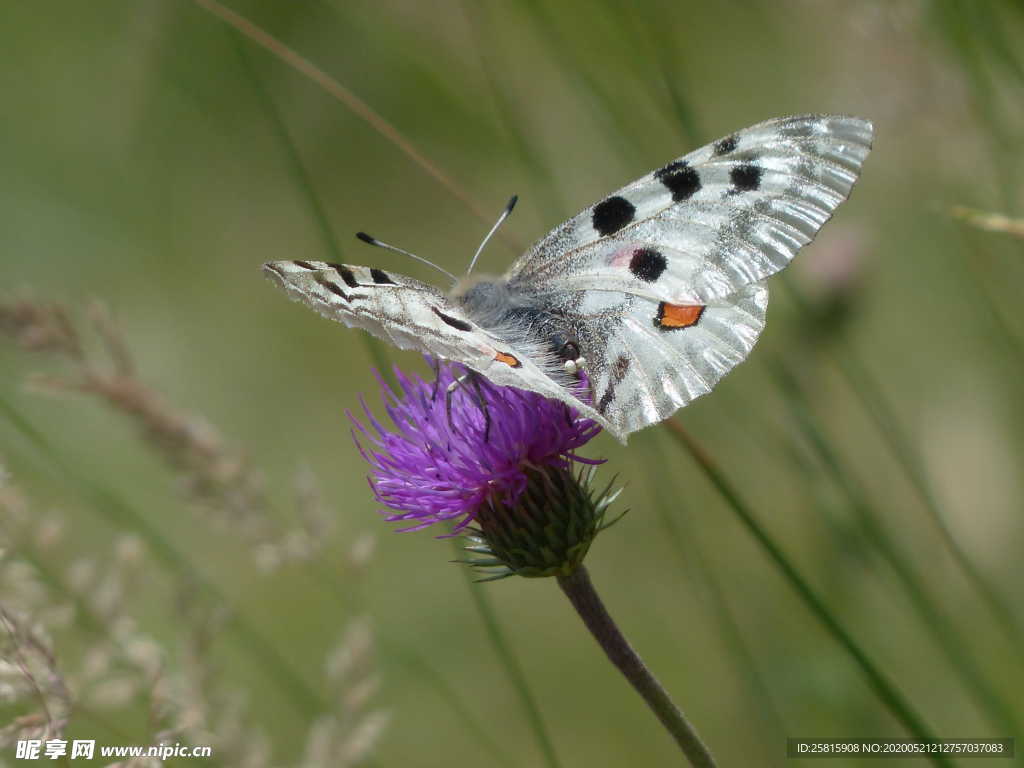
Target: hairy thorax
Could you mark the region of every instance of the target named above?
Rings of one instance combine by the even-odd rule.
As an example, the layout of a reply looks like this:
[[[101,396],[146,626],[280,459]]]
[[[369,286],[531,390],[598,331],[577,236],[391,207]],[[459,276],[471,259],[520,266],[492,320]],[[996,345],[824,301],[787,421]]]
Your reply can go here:
[[[461,280],[453,289],[451,297],[475,323],[521,349],[533,349],[535,354],[555,368],[561,369],[565,361],[573,361],[580,358],[580,351],[575,332],[566,316],[551,308],[553,304],[544,297],[521,291],[502,278],[480,276]]]

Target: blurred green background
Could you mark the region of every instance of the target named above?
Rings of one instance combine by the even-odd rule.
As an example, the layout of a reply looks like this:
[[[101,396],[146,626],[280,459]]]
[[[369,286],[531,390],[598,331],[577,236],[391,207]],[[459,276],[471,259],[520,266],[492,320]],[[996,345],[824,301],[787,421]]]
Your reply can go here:
[[[397,535],[377,515],[345,414],[364,392],[376,407],[375,361],[361,335],[289,302],[260,275],[261,262],[291,257],[371,264],[437,282],[428,267],[360,245],[351,235],[361,229],[460,271],[511,193],[521,202],[480,265],[495,274],[551,227],[608,192],[699,145],[770,117],[803,112],[847,112],[874,120],[877,142],[851,199],[773,288],[768,327],[749,361],[676,418],[703,447],[786,556],[938,737],[1015,736],[1024,717],[1020,567],[1024,538],[1024,325],[1019,312],[1023,241],[951,217],[953,204],[1019,216],[1024,128],[1024,5],[1010,2],[617,2],[341,0],[233,0],[230,7],[350,89],[450,178],[483,218],[347,105],[189,0],[58,1],[4,4],[0,12],[0,282],[0,301],[64,302],[90,351],[102,360],[86,305],[102,299],[122,329],[139,377],[178,413],[201,414],[264,483],[267,519],[285,531],[296,525],[295,475],[304,466],[316,477],[334,527],[311,540],[320,547],[271,569],[244,520],[197,505],[137,418],[85,396],[42,396],[24,383],[31,372],[67,376],[68,363],[0,339],[0,462],[30,506],[27,534],[5,527],[7,565],[22,559],[44,577],[33,606],[71,600],[66,573],[85,557],[103,565],[123,534],[139,535],[143,554],[113,612],[162,648],[162,674],[174,680],[202,635],[200,660],[221,693],[247,701],[245,733],[273,744],[273,765],[301,764],[311,724],[326,711],[391,713],[364,765],[550,764],[449,545],[426,532]],[[785,765],[785,738],[908,735],[687,452],[660,427],[639,432],[625,449],[604,435],[587,448],[628,486],[619,503],[632,512],[594,545],[587,564],[612,613],[724,765]],[[553,582],[510,579],[483,588],[534,697],[562,767],[679,764],[674,745],[594,644]],[[126,744],[158,741],[145,688],[119,701],[80,699],[68,735]],[[324,658],[360,614],[374,626],[371,704],[338,704],[352,688],[324,677]],[[53,631],[55,656],[71,678],[114,619],[93,627],[79,613]],[[229,705],[210,703],[211,765],[258,765],[229,746],[214,717]],[[352,545],[367,532],[377,537],[371,560],[347,565]],[[423,371],[417,355],[387,350],[390,361]],[[51,542],[31,526],[59,520],[60,540]],[[0,710],[7,720],[24,714],[16,701]]]

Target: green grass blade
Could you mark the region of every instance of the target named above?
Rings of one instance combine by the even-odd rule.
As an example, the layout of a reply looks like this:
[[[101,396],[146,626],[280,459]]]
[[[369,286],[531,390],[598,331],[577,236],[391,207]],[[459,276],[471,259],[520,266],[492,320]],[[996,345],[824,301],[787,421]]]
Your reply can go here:
[[[399,130],[350,89],[262,29],[216,0],[192,0],[196,5],[231,27],[255,44],[268,51],[283,63],[316,84],[360,119],[364,121],[460,202],[477,218],[488,225],[493,224],[493,216],[479,208],[474,201],[453,178],[423,155]]]
[[[463,573],[475,607],[483,622],[489,639],[519,697],[520,702],[548,768],[556,768],[560,765],[546,725],[537,703],[527,683],[525,674],[507,640],[483,586],[474,582],[475,577],[468,568],[462,568]],[[458,538],[452,540],[457,557],[462,553]]]
[[[728,601],[695,532],[687,521],[687,514],[677,514],[664,500],[671,496],[659,492],[655,507],[681,569],[690,577],[695,577],[704,593],[704,601],[712,614],[724,643],[740,668],[739,676],[750,690],[751,710],[756,712],[768,732],[766,736],[773,740],[791,732],[774,701],[753,653],[747,644],[729,606]],[[656,469],[659,465],[658,459],[665,455],[657,443],[650,448],[652,457],[643,464],[649,475],[648,486],[654,488],[661,487],[662,479]]]
[[[319,232],[325,250],[329,256],[328,261],[344,262],[343,254],[320,197],[302,160],[297,147],[280,112],[255,69],[245,42],[240,37],[240,33],[230,29],[230,35],[242,69],[276,138],[284,150],[285,158],[294,182]],[[390,386],[395,385],[394,374],[386,350],[380,340],[368,333],[359,333],[374,365]]]
[[[460,728],[468,730],[487,752],[494,765],[498,765],[511,768],[517,764],[511,758],[508,750],[502,748],[488,733],[478,719],[472,707],[466,704],[464,699],[455,688],[448,684],[444,677],[419,654],[407,646],[401,645],[388,638],[381,638],[381,644],[389,655],[422,680],[436,693],[455,715]]]
[[[232,32],[234,46],[243,71],[277,140],[282,147],[293,179],[320,233],[322,242],[332,261],[344,261],[343,256],[323,205],[284,119],[255,69],[246,45],[238,36],[238,32]],[[393,655],[424,679],[451,708],[487,750],[500,764],[509,765],[507,758],[471,714],[470,710],[436,671],[409,651],[389,642],[388,646]],[[393,385],[393,374],[386,350],[379,340],[367,334],[360,334],[375,365],[388,382]],[[539,740],[553,756],[553,751],[540,722]],[[495,631],[500,637],[500,629],[484,618],[493,641]],[[536,706],[528,707],[528,712],[536,730]],[[522,683],[520,694],[525,690],[521,670],[517,677],[510,669],[510,676]],[[508,648],[502,643],[498,653],[509,665],[502,650]],[[526,690],[524,702],[533,703]],[[333,579],[325,582],[333,589]],[[549,761],[552,766],[558,763]]]
[[[956,540],[949,528],[915,446],[903,429],[898,416],[874,378],[856,357],[844,354],[838,360],[839,367],[851,384],[862,404],[914,486],[929,516],[942,537],[947,548],[966,577],[982,598],[1010,640],[1019,647],[1024,647],[1024,640],[1014,614]]]
[[[0,396],[0,412],[12,426],[41,456],[45,457],[54,471],[82,491],[95,510],[115,528],[132,531],[139,536],[164,567],[183,583],[220,605],[230,607],[230,603],[213,583],[203,578],[197,564],[188,561],[143,517],[113,491],[94,482],[80,473],[60,454],[43,434],[4,399]],[[302,716],[311,720],[325,710],[324,702],[301,678],[279,652],[237,611],[229,610],[225,624],[242,642],[238,644],[252,656],[285,693]]]
[[[569,42],[561,32],[559,21],[549,10],[543,0],[523,0],[522,5],[532,18],[533,29],[543,41],[548,51],[564,74],[590,101],[594,118],[608,135],[620,141],[622,150],[631,152],[639,162],[643,159],[639,143],[625,139],[634,135],[632,116],[625,113],[620,100],[593,75],[589,68],[578,62]]]
[[[952,624],[940,611],[912,566],[909,558],[886,531],[879,516],[868,501],[864,490],[841,460],[808,405],[791,371],[780,362],[773,366],[779,388],[794,423],[817,454],[829,477],[846,498],[866,540],[870,542],[895,575],[921,620],[925,624],[968,690],[996,728],[1013,734],[1020,730],[1012,708],[990,684]]]
[[[1024,639],[1014,614],[959,544],[948,526],[916,447],[904,430],[897,412],[851,345],[847,343],[842,353],[835,356],[836,364],[880,434],[889,447],[894,459],[899,463],[922,502],[930,520],[938,532],[945,546],[968,581],[983,600],[1011,642],[1018,647],[1024,647]],[[789,293],[803,314],[809,314],[808,303],[792,282],[784,277],[781,282],[789,289]]]
[[[984,265],[992,263],[995,257],[991,252],[990,234],[982,232],[972,232],[962,229],[963,257],[961,261],[964,291],[973,291],[977,298],[974,304],[990,325],[992,335],[1005,350],[1007,359],[1016,369],[1008,374],[1014,376],[1024,369],[1024,340],[1010,321],[1008,314],[1015,312],[1017,295],[1013,294],[1013,309],[1004,309],[1005,302],[998,299],[991,283],[998,279],[1005,285],[1017,285],[1019,278],[1014,274],[985,275]],[[1020,235],[1024,236],[1024,227]]]
[[[386,654],[422,680],[451,710],[460,726],[469,731],[496,764],[511,768],[515,765],[509,756],[487,732],[478,719],[472,707],[467,704],[457,689],[453,688],[437,669],[411,647],[386,636],[379,636],[378,640]],[[327,590],[341,606],[355,602],[358,613],[365,613],[367,609],[364,598],[358,590],[345,590],[337,582],[332,573],[323,568],[321,563],[311,562],[312,582]]]
[[[45,587],[73,606],[76,625],[95,637],[112,637],[111,628],[100,621],[81,594],[69,589],[66,584],[43,559],[39,558],[30,546],[21,546],[22,542],[17,542],[5,531],[5,544],[17,552],[18,559],[30,565],[34,573]],[[115,722],[108,714],[95,711],[88,703],[80,700],[75,702],[73,713],[76,720],[80,717],[91,723],[104,729],[127,744],[131,740],[130,732],[124,729],[119,721]],[[4,521],[0,520],[1,527]]]
[[[543,198],[539,204],[549,217],[560,218],[567,214],[567,207],[558,194],[558,185],[550,166],[543,158],[541,152],[523,128],[523,119],[506,89],[502,85],[489,53],[496,43],[486,5],[463,0],[462,11],[473,32],[474,48],[496,109],[498,118],[506,134],[510,137],[513,148],[519,160],[535,181],[532,189]]]
[[[1004,82],[993,77],[999,66],[1020,81],[1024,71],[1017,52],[1021,46],[1006,40],[1008,19],[1001,18],[1003,3],[966,0],[931,0],[930,9],[933,25],[958,59],[971,86],[969,94],[980,119],[990,130],[992,169],[998,182],[1002,205],[1009,211],[1015,208],[1019,183],[1019,154],[1016,133],[1005,106],[998,101],[1007,90]]]
[[[665,423],[673,437],[687,450],[723,498],[813,614],[853,660],[870,686],[888,710],[913,737],[934,740],[934,734],[902,694],[876,666],[803,577],[775,541],[761,525],[714,462],[678,423],[670,419]],[[931,754],[927,757],[936,766],[950,766],[954,765],[944,754]]]

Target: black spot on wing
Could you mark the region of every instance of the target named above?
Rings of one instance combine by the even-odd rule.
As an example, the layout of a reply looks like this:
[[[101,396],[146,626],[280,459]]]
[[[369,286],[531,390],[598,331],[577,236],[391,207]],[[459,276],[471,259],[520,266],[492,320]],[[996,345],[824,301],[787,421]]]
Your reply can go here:
[[[630,260],[629,269],[635,277],[646,282],[652,282],[657,281],[667,267],[667,260],[660,251],[650,248],[640,248],[635,250]]]
[[[623,380],[630,366],[630,361],[625,355],[621,355],[616,359],[611,368],[609,384],[599,401],[596,410],[603,415],[614,398],[617,385]]]
[[[753,191],[758,189],[760,185],[762,173],[762,169],[755,165],[746,163],[732,168],[730,172],[730,179],[736,192],[740,192]]]
[[[701,182],[698,172],[686,162],[677,160],[654,173],[654,177],[670,191],[674,202],[680,202],[688,199],[701,189]]]
[[[347,302],[351,300],[350,296],[346,294],[340,286],[324,277],[322,275],[318,275],[314,278],[318,284],[330,292]]]
[[[388,284],[395,285],[396,283],[382,270],[375,268],[371,268],[370,272],[374,283],[377,284]]]
[[[727,154],[735,150],[738,144],[738,140],[735,135],[731,135],[720,140],[714,144],[714,154],[718,156]]]
[[[309,270],[315,270],[318,268],[309,262],[300,260],[294,260],[292,263],[302,268]]]
[[[636,209],[628,200],[619,196],[613,196],[596,205],[593,209],[592,218],[592,226],[603,236],[614,234],[633,221]]]
[[[624,354],[618,357],[613,365],[612,372],[613,381],[617,383],[623,379],[628,371],[630,364],[630,360]]]
[[[442,312],[435,307],[431,307],[432,310],[443,322],[459,331],[468,331],[472,330],[472,325],[469,323],[454,317],[448,315]]]
[[[263,263],[263,269],[273,274],[279,278],[283,279],[285,275],[284,271],[273,262]]]
[[[355,277],[353,272],[347,267],[341,264],[329,264],[340,276],[347,286],[354,288],[359,286],[359,284]]]

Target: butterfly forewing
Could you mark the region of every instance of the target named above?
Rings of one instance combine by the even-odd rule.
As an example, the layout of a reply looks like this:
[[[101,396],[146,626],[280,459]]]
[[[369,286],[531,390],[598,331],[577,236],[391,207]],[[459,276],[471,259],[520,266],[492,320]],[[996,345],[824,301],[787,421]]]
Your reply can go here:
[[[610,423],[544,372],[533,359],[533,350],[523,349],[473,322],[462,309],[437,288],[408,277],[374,268],[314,261],[272,261],[264,265],[264,272],[295,300],[308,305],[329,319],[366,330],[402,349],[411,349],[464,364],[498,384],[526,389],[568,403],[608,428],[613,428]]]
[[[458,323],[468,322],[437,288],[410,278],[364,267],[315,261],[272,261],[264,265],[264,272],[285,290],[292,299],[305,303],[327,318],[366,330],[400,348],[431,352],[448,357],[479,355],[478,351],[463,344],[462,340],[434,309]]]
[[[614,193],[554,230],[514,264],[508,276],[514,281],[568,290],[596,289],[637,290],[672,301],[705,300],[725,296],[752,282],[759,282],[787,265],[797,251],[810,240],[850,192],[872,142],[872,124],[855,117],[808,115],[771,120],[731,135],[676,160]],[[652,278],[648,256],[633,264],[628,247],[665,253],[665,268]],[[618,277],[606,279],[609,266]]]

